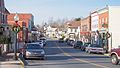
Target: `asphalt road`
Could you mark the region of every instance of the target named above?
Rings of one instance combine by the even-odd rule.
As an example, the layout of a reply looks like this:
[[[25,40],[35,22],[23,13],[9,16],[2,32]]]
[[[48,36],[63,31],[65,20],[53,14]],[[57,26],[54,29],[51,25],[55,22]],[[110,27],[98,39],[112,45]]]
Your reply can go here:
[[[56,41],[49,41],[48,40],[47,45],[45,48],[46,54],[46,58],[45,60],[31,59],[27,60],[28,62],[28,66],[25,67],[28,68],[120,68],[120,64],[118,65],[112,65],[110,61],[110,58],[106,56],[98,54],[88,54],[84,52],[79,50],[80,49],[75,49],[70,46],[69,46],[65,43],[60,43]]]

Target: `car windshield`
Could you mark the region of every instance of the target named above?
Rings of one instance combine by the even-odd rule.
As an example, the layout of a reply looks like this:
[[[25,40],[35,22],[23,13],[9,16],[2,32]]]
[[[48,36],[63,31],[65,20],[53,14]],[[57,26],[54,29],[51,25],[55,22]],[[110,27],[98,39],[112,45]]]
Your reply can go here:
[[[38,44],[27,44],[26,49],[42,49],[40,45]]]

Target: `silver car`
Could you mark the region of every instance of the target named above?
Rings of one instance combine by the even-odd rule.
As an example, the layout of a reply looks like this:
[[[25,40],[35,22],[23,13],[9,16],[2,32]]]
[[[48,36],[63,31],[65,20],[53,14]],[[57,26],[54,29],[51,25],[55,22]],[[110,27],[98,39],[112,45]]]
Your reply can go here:
[[[24,54],[25,58],[39,58],[44,60],[45,56],[45,52],[44,49],[39,45],[41,44],[35,43],[27,43],[25,49],[25,53]]]

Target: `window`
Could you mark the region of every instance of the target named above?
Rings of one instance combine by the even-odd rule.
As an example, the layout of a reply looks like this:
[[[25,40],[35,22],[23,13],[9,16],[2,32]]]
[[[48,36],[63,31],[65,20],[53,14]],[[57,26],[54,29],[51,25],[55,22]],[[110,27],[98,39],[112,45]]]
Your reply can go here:
[[[106,24],[108,21],[107,16],[106,18]]]
[[[71,31],[72,33],[72,28]]]
[[[75,29],[75,32],[77,32],[77,29]]]
[[[102,23],[104,23],[104,18],[102,18]]]

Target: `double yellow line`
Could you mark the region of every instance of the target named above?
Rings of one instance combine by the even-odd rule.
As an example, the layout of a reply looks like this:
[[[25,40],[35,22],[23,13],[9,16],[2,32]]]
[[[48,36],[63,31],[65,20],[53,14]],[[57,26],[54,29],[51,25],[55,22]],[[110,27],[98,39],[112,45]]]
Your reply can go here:
[[[94,63],[84,60],[77,58],[74,57],[68,53],[67,54],[64,50],[59,47],[59,44],[58,46],[56,42],[56,45],[59,49],[62,53],[63,52],[64,55],[67,56],[68,56],[75,59],[77,61],[87,63],[98,67],[105,68],[109,68],[109,67],[98,64]]]

